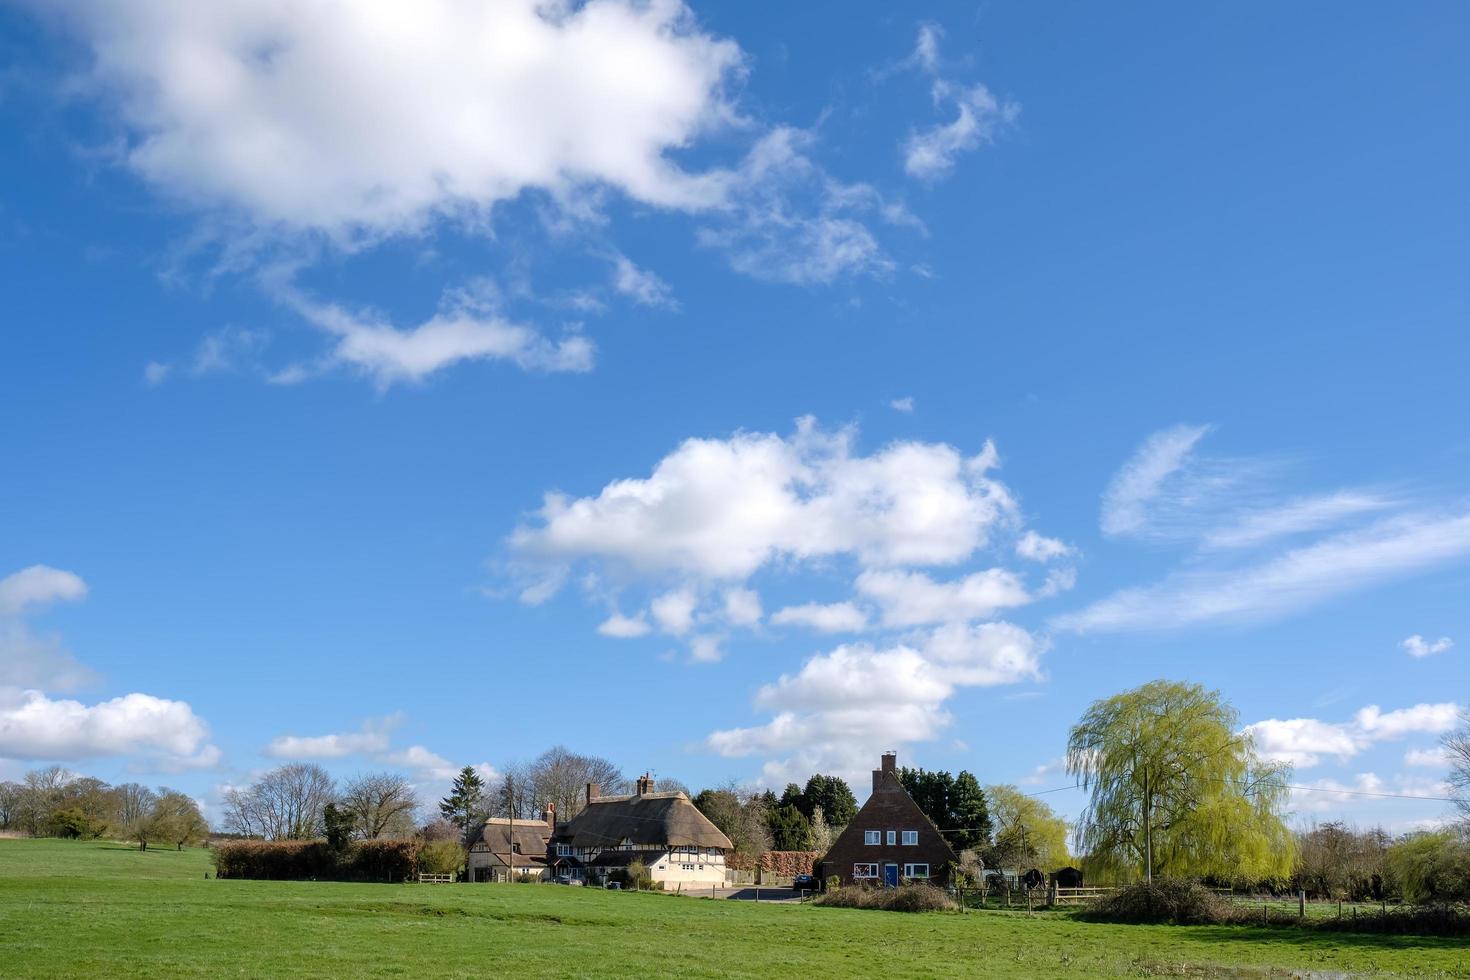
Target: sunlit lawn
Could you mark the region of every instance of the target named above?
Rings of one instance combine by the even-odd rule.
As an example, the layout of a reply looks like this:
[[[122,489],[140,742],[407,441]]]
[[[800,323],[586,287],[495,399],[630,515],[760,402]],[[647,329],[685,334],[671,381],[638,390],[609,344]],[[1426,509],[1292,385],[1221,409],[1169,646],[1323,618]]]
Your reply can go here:
[[[138,851],[106,842],[0,840],[0,976],[585,976],[1029,976],[1074,978],[1098,975],[1264,976],[1306,970],[1364,975],[1470,976],[1470,952],[1460,940],[1313,933],[1289,928],[1116,926],[1080,922],[1068,915],[994,912],[913,915],[720,901],[540,885],[366,885],[302,882],[253,882],[206,880],[207,851]]]

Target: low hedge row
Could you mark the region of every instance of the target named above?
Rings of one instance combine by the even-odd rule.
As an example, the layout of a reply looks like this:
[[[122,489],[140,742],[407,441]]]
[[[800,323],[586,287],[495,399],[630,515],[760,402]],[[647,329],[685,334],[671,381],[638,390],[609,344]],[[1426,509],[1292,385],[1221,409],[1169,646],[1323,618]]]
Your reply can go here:
[[[857,885],[829,889],[814,900],[815,904],[833,907],[869,909],[906,912],[917,912],[951,910],[957,908],[956,902],[941,888],[925,883],[906,883],[896,887],[872,887]]]
[[[213,845],[213,860],[218,878],[282,880],[325,880],[375,882],[401,882],[416,875],[421,842],[411,839],[376,839],[351,843],[341,851],[333,850],[324,840],[280,841],[241,840],[221,842]]]

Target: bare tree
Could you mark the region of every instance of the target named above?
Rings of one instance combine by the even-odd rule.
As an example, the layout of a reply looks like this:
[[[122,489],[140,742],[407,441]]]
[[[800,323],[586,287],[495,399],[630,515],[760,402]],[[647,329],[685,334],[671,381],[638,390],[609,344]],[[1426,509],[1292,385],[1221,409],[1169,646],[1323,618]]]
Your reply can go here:
[[[0,782],[0,829],[10,829],[13,823],[17,823],[24,790],[22,784],[12,781]]]
[[[346,783],[338,804],[352,816],[355,833],[360,837],[369,839],[387,836],[406,836],[414,830],[414,814],[420,804],[413,787],[404,776],[388,772],[361,774]]]
[[[157,797],[152,789],[137,783],[125,783],[112,788],[113,802],[118,823],[125,828],[130,828],[151,811]]]
[[[336,798],[335,782],[321,766],[307,763],[293,763],[271,770],[245,790],[233,789],[225,794],[226,825],[239,833],[271,839],[305,839],[318,836],[321,831],[324,807]]]
[[[524,774],[528,792],[521,793],[529,798],[533,812],[549,803],[554,803],[559,820],[569,819],[579,813],[585,804],[586,784],[596,784],[604,794],[618,793],[625,788],[627,781],[618,767],[608,759],[574,753],[559,744],[545,751],[526,767]]]
[[[1470,823],[1470,715],[1464,715],[1461,719],[1463,723],[1459,729],[1444,736],[1442,743],[1448,756],[1449,766],[1449,779],[1456,803],[1467,823]]]

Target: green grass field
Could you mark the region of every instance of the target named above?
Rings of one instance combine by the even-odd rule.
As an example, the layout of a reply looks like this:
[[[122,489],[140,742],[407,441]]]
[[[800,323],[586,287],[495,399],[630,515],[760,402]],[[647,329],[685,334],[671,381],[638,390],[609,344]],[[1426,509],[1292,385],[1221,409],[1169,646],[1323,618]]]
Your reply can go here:
[[[372,885],[205,880],[206,850],[137,852],[118,843],[0,839],[0,976],[484,976],[544,976],[815,977],[860,975],[904,977],[1277,976],[1470,976],[1470,952],[1461,940],[1331,935],[1281,928],[1119,926],[1083,923],[1067,915],[994,912],[914,915],[719,901],[539,885]]]

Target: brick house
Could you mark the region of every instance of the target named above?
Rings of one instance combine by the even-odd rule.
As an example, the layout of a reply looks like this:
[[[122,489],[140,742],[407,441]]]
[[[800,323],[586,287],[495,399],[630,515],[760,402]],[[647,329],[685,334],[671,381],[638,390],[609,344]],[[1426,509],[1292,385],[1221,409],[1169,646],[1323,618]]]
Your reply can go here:
[[[934,824],[920,809],[899,782],[895,752],[882,755],[881,768],[873,771],[873,792],[817,866],[820,879],[838,876],[843,884],[897,885],[901,880],[928,880],[938,884],[946,883],[950,864],[958,862],[958,857]]]

